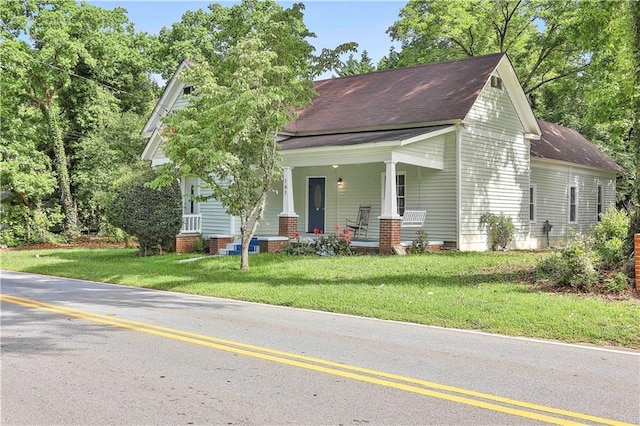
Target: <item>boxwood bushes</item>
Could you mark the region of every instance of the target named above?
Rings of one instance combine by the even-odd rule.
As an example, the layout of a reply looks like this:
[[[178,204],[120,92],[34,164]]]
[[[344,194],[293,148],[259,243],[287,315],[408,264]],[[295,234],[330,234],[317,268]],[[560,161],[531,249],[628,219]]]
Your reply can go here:
[[[145,184],[154,180],[156,174],[149,166],[141,169],[126,173],[114,183],[110,194],[110,198],[106,211],[107,220],[113,225],[138,238],[140,248],[138,256],[147,256],[175,250],[175,236],[179,233],[182,222],[182,205],[180,188],[177,181],[158,190],[150,188]]]

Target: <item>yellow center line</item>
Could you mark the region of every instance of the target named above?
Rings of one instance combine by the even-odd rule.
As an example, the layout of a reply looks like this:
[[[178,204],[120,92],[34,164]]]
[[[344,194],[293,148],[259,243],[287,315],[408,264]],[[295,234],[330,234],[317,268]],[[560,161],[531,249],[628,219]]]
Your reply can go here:
[[[473,399],[458,395],[463,395],[550,414],[586,421],[615,426],[630,426],[630,424],[618,421],[526,402],[422,380],[349,365],[242,343],[126,319],[119,318],[10,295],[0,294],[0,301],[117,327],[128,329],[247,356],[351,379],[459,403],[558,425],[573,425],[582,424],[570,420]],[[449,392],[443,393],[431,389]]]

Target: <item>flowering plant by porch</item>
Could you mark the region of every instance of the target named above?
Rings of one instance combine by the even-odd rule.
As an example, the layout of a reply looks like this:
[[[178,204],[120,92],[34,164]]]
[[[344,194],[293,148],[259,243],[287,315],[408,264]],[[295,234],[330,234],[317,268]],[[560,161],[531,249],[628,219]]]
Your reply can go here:
[[[351,242],[353,235],[351,231],[345,228],[341,229],[339,225],[335,225],[333,234],[324,234],[324,230],[314,229],[315,237],[301,238],[298,232],[294,232],[294,238],[291,244],[284,249],[283,253],[294,255],[298,255],[315,254],[319,256],[329,256],[352,255]]]

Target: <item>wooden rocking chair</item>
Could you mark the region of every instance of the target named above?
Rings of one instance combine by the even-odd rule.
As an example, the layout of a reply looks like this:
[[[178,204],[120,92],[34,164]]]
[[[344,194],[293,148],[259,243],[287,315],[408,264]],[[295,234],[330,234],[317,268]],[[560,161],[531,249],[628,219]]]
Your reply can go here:
[[[368,233],[368,228],[371,210],[371,205],[361,205],[360,204],[357,219],[358,220],[354,221],[347,219],[346,222],[346,228],[354,232],[354,238],[359,238],[363,237],[363,232],[366,240]]]

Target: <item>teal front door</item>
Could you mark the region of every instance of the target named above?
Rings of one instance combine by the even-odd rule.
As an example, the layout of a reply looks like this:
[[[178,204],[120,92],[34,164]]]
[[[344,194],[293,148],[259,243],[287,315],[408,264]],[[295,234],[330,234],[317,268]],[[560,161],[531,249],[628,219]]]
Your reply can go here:
[[[325,231],[325,177],[320,177],[318,178],[309,178],[308,183],[308,213],[307,232],[314,232],[315,228],[320,231]]]

